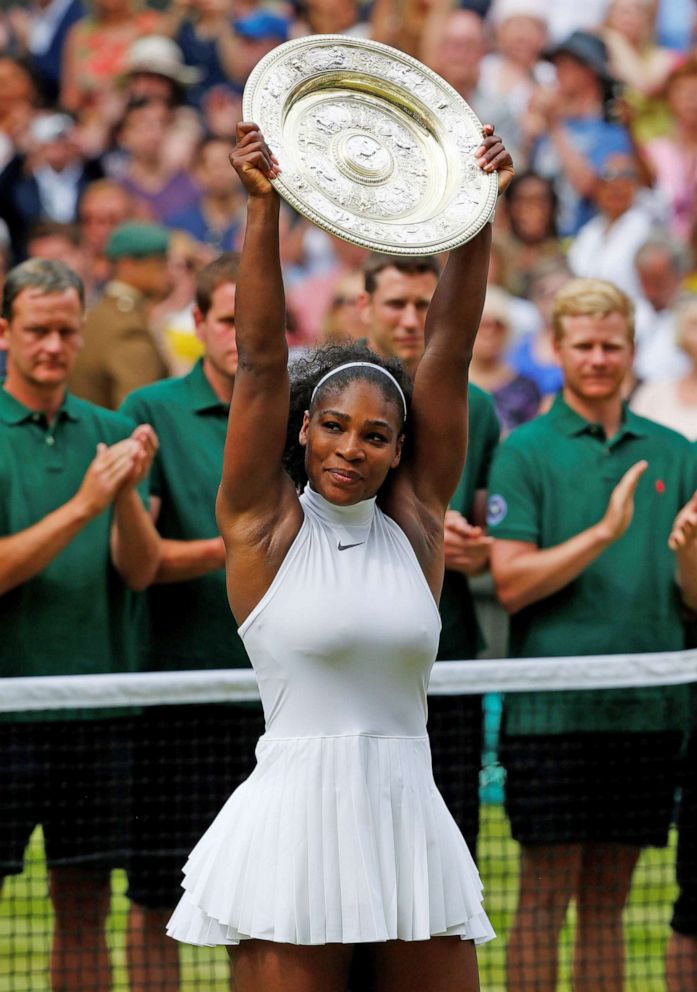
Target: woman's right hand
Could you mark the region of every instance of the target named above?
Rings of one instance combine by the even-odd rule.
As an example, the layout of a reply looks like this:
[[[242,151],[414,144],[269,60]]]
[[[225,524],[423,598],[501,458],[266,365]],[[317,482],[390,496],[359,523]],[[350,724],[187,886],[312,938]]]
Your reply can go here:
[[[270,180],[275,179],[280,173],[280,167],[276,158],[271,152],[258,126],[251,122],[238,122],[237,127],[237,140],[236,145],[230,156],[230,161],[250,197],[265,197],[275,193]]]

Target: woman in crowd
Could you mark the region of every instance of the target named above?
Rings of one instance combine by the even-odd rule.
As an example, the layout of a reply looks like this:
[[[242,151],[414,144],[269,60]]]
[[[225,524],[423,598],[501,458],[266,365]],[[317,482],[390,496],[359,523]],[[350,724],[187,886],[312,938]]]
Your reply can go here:
[[[546,401],[552,398],[562,387],[563,377],[555,355],[553,343],[554,339],[551,319],[555,294],[571,279],[571,273],[564,259],[552,258],[541,261],[531,275],[530,298],[540,317],[541,325],[536,332],[523,336],[513,347],[508,355],[509,364],[520,374],[534,381]]]
[[[517,372],[507,361],[505,355],[510,341],[511,323],[509,296],[506,291],[496,286],[489,286],[487,292],[470,369],[470,380],[492,395],[504,435],[517,426],[533,418],[539,411],[541,399],[540,390],[532,379]]]
[[[532,171],[526,171],[515,176],[506,192],[505,203],[508,229],[502,237],[509,263],[506,276],[507,288],[520,296],[527,297],[529,293],[531,273],[542,258],[561,257],[562,251],[556,228],[557,199],[553,184],[550,180]]]
[[[74,24],[67,37],[63,60],[60,105],[75,115],[98,113],[100,101],[106,98],[124,69],[127,51],[135,40],[145,35],[158,33],[162,17],[154,10],[145,8],[138,0],[91,0],[91,14]]]
[[[655,37],[656,0],[612,0],[608,7],[605,21],[600,33],[608,48],[611,74],[626,87],[626,97],[633,109],[633,127],[638,138],[647,138],[665,123],[665,108],[660,97],[667,78],[680,59],[679,53],[659,45]]]
[[[188,170],[162,153],[174,122],[175,110],[161,99],[138,99],[129,104],[118,129],[116,153],[110,159],[109,170],[112,175],[148,216],[162,222],[176,211],[184,211],[199,198],[199,190]],[[119,162],[119,153],[124,157]]]
[[[657,187],[664,192],[671,210],[671,230],[677,236],[685,240],[689,237],[697,208],[697,57],[693,56],[672,72],[667,81],[665,96],[673,120],[672,131],[667,135],[650,140],[643,147],[644,158],[653,170]]]
[[[249,195],[247,227],[237,291],[237,345],[239,357],[217,514],[226,546],[229,600],[259,680],[267,723],[254,773],[233,795],[186,862],[185,893],[169,924],[170,935],[191,943],[230,945],[237,992],[344,992],[355,945],[368,945],[374,990],[449,992],[479,988],[474,945],[494,936],[482,908],[478,876],[465,843],[434,785],[425,725],[427,680],[439,640],[438,600],[443,580],[443,521],[465,459],[467,413],[467,371],[484,297],[491,232],[489,226],[453,253],[428,310],[425,351],[412,388],[400,364],[383,361],[360,345],[321,350],[294,365],[294,385],[289,384],[278,232],[279,200],[271,182],[280,171],[255,124],[241,124],[232,161]],[[475,160],[504,187],[513,172],[509,154],[488,126]]]
[[[631,405],[635,412],[684,434],[689,440],[697,441],[697,295],[689,295],[678,301],[676,318],[676,342],[692,363],[690,370],[681,378],[642,384],[635,392],[632,398]]]

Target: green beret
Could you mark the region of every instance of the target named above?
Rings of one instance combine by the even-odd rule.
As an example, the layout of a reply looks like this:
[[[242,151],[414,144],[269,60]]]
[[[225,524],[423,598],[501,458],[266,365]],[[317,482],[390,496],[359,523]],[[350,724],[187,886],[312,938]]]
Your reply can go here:
[[[142,222],[127,222],[118,226],[111,234],[106,245],[105,254],[111,260],[115,260],[125,257],[139,258],[156,255],[166,255],[169,247],[170,233],[165,227],[157,224]]]

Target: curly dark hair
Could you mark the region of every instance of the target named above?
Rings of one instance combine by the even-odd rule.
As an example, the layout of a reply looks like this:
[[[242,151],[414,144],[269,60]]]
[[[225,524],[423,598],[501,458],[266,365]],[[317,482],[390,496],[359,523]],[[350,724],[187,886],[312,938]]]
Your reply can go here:
[[[311,399],[314,388],[321,378],[333,369],[350,362],[366,362],[388,370],[402,389],[409,410],[412,389],[411,380],[398,359],[383,359],[361,342],[328,343],[309,351],[293,362],[290,368],[290,406],[286,442],[283,458],[283,465],[300,492],[308,481],[305,469],[305,449],[298,441],[305,411],[315,409],[320,397],[343,390],[349,383],[358,380],[368,381],[378,386],[385,398],[397,406],[400,417],[400,430],[404,428],[404,413],[401,399],[393,384],[383,374],[364,367],[346,369],[336,374],[320,389],[311,406]]]

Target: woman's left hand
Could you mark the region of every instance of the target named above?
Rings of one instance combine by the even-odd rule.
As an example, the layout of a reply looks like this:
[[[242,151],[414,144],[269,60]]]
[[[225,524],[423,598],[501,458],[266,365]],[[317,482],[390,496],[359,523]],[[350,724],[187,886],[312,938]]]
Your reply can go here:
[[[503,193],[515,175],[515,171],[511,155],[506,149],[501,138],[495,134],[493,125],[487,123],[483,128],[483,141],[475,153],[475,159],[480,167],[487,173],[496,172],[498,177],[498,194]]]

